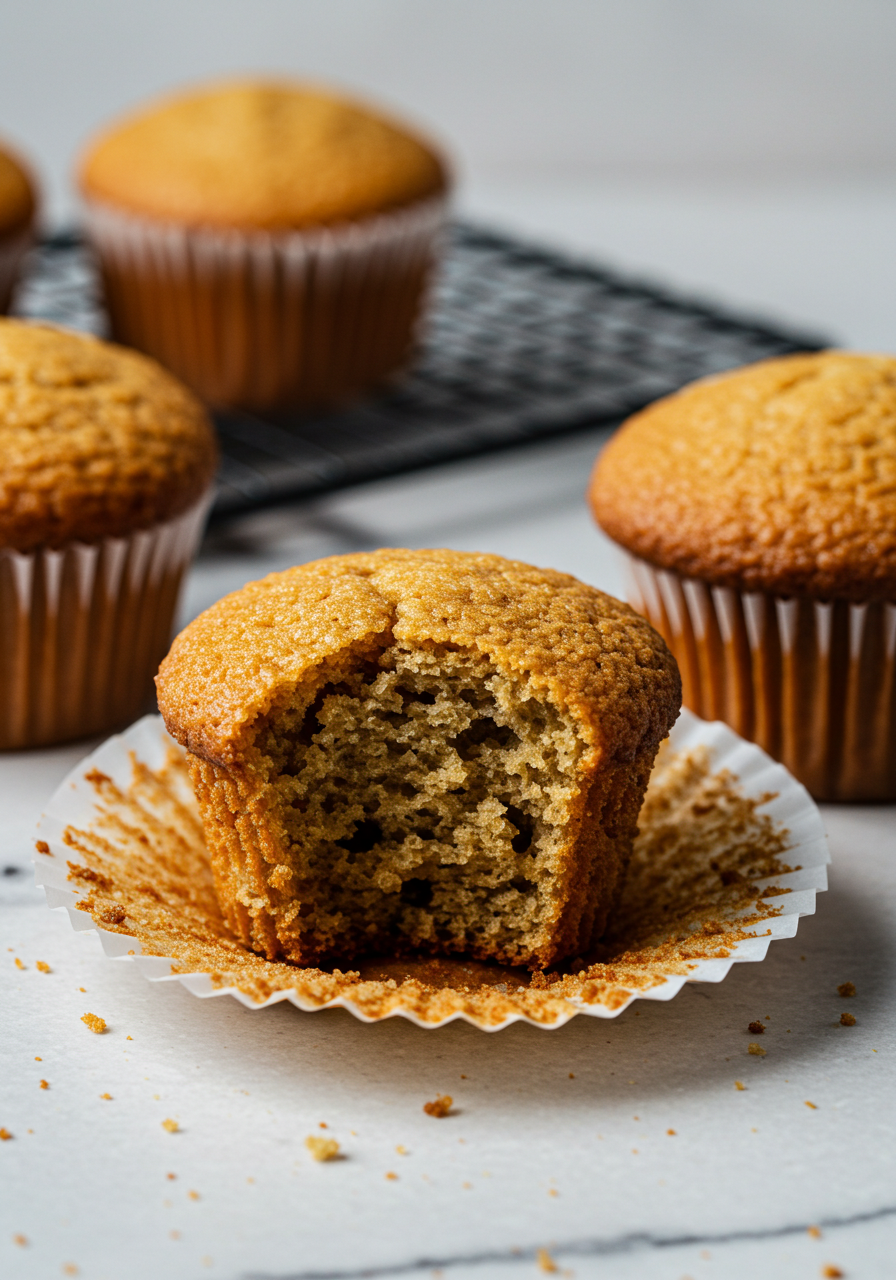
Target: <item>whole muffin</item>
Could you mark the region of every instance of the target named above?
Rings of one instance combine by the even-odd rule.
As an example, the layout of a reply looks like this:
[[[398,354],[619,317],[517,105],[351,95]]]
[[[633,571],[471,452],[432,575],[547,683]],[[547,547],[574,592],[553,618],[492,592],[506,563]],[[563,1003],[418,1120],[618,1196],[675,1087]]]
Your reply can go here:
[[[598,460],[589,492],[597,523],[630,554],[637,603],[664,635],[681,663],[685,704],[703,716],[722,718],[786,764],[817,798],[833,800],[896,800],[896,682],[893,675],[896,632],[896,358],[832,351],[770,360],[694,384],[629,419]]]
[[[446,169],[433,148],[401,125],[352,102],[311,87],[286,82],[244,81],[202,87],[153,105],[110,128],[90,145],[79,168],[91,233],[101,261],[114,336],[157,357],[214,404],[260,409],[331,404],[357,394],[390,376],[408,357],[444,217]]]
[[[123,725],[141,711],[152,688],[152,677],[168,644],[181,577],[196,545],[216,464],[216,444],[207,415],[195,397],[157,364],[143,356],[84,335],[6,319],[0,321],[0,648],[0,748],[42,745]]]
[[[5,314],[25,255],[32,241],[37,204],[36,190],[32,179],[22,162],[5,147],[0,146],[0,314]]]
[[[235,935],[255,950],[306,965],[372,953],[453,952],[537,968],[585,950],[602,934],[623,878],[655,753],[679,712],[680,683],[674,660],[659,635],[628,607],[566,575],[495,557],[446,551],[386,550],[327,559],[271,575],[220,601],[179,634],[157,677],[159,704],[170,733],[186,747],[223,911]]]

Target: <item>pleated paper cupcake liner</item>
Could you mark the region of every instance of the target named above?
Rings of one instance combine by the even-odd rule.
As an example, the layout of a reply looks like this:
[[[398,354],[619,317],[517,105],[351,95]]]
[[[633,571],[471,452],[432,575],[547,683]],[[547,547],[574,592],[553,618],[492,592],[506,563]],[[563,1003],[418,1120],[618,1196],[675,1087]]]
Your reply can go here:
[[[178,982],[197,997],[232,996],[252,1010],[287,1000],[303,1011],[344,1008],[365,1023],[399,1015],[427,1029],[459,1019],[490,1031],[521,1021],[545,1028],[559,1027],[577,1015],[614,1018],[636,998],[669,1001],[686,982],[720,982],[736,962],[762,961],[772,940],[795,935],[800,916],[814,913],[816,893],[825,889],[828,850],[819,812],[804,788],[782,767],[720,723],[710,724],[685,711],[663,749],[647,793],[628,883],[609,935],[596,953],[545,975],[456,960],[381,959],[362,963],[353,971],[306,969],[265,959],[245,949],[228,933],[215,897],[209,863],[181,749],[169,738],[159,717],[146,717],[90,754],[59,787],[39,825],[36,861],[36,882],[44,886],[49,907],[66,907],[75,929],[97,929],[106,955],[133,961],[151,982]]]
[[[785,765],[817,799],[833,801],[896,801],[896,604],[784,599],[761,593],[739,592],[683,577],[626,554],[630,583],[629,600],[664,636],[681,667],[685,705],[701,716],[722,719]]]
[[[156,357],[212,404],[258,410],[335,404],[375,385],[399,369],[409,356],[445,222],[446,202],[440,197],[350,223],[300,230],[247,232],[183,226],[137,217],[95,202],[87,206],[88,231],[100,259],[114,338]]]
[[[10,234],[0,236],[0,315],[5,315],[9,307],[15,285],[17,281],[25,258],[33,242],[33,228],[29,226]]]
[[[0,551],[0,749],[17,749],[60,742],[105,731],[126,723],[144,709],[152,692],[152,679],[168,646],[183,573],[193,558],[210,500],[206,497],[179,517],[125,537],[108,538],[96,544],[73,542],[59,549],[23,553],[8,549]]]

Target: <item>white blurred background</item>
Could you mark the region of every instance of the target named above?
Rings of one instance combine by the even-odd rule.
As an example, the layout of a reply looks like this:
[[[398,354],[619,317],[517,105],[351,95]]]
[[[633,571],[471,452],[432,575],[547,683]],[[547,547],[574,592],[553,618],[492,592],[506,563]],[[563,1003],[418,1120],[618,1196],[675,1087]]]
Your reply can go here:
[[[443,140],[456,159],[461,210],[666,282],[770,316],[808,324],[856,348],[896,350],[896,4],[891,0],[144,0],[7,0],[0,15],[0,132],[33,159],[45,188],[50,223],[70,222],[78,213],[69,177],[78,148],[97,126],[145,97],[198,78],[243,71],[287,72],[345,86],[409,116]]]

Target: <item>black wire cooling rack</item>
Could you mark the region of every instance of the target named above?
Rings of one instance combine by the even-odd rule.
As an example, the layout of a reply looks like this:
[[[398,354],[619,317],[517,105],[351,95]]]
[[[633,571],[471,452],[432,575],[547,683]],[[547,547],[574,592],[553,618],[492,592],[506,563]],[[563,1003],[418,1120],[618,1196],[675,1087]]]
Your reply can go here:
[[[817,349],[827,344],[821,336],[780,330],[463,222],[451,229],[447,252],[416,361],[398,386],[339,413],[319,415],[216,413],[223,457],[213,520],[358,483],[592,426],[618,423],[624,416],[695,378],[770,356]],[[49,237],[33,253],[14,308],[18,315],[56,322],[102,334],[106,327],[97,276],[89,251],[75,233]]]

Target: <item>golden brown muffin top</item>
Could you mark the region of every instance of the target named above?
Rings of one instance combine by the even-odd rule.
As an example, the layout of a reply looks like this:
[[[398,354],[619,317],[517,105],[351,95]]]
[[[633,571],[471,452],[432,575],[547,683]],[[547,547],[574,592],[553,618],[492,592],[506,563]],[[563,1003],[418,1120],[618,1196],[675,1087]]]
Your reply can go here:
[[[597,521],[614,540],[652,564],[716,584],[789,596],[896,601],[896,357],[830,352],[769,360],[693,384],[631,418],[613,438],[595,465],[589,496]]]
[[[32,180],[20,161],[6,149],[0,147],[0,235],[14,232],[27,225],[34,215],[36,204],[36,195]]]
[[[133,532],[177,515],[197,500],[213,478],[217,456],[214,432],[204,408],[189,391],[151,359],[86,335],[0,318],[0,546],[26,551],[76,540],[90,542]]]
[[[286,83],[244,81],[205,87],[157,103],[111,127],[90,145],[79,168],[83,194],[139,214],[191,224],[250,229],[301,227],[338,222],[396,208],[444,191],[447,179],[442,162],[430,147],[399,125],[360,106],[314,88]]]
[[[308,685],[308,701],[346,655],[373,657],[395,641],[414,647],[452,645],[486,654],[502,675],[527,678],[554,703],[580,723],[583,739],[613,758],[627,760],[664,737],[678,715],[681,689],[677,664],[657,632],[629,607],[567,575],[490,555],[440,550],[384,550],[325,559],[273,574],[226,597],[197,618],[176,639],[157,676],[159,705],[170,733],[192,752],[225,765],[236,759],[260,717],[295,697],[301,685]]]

